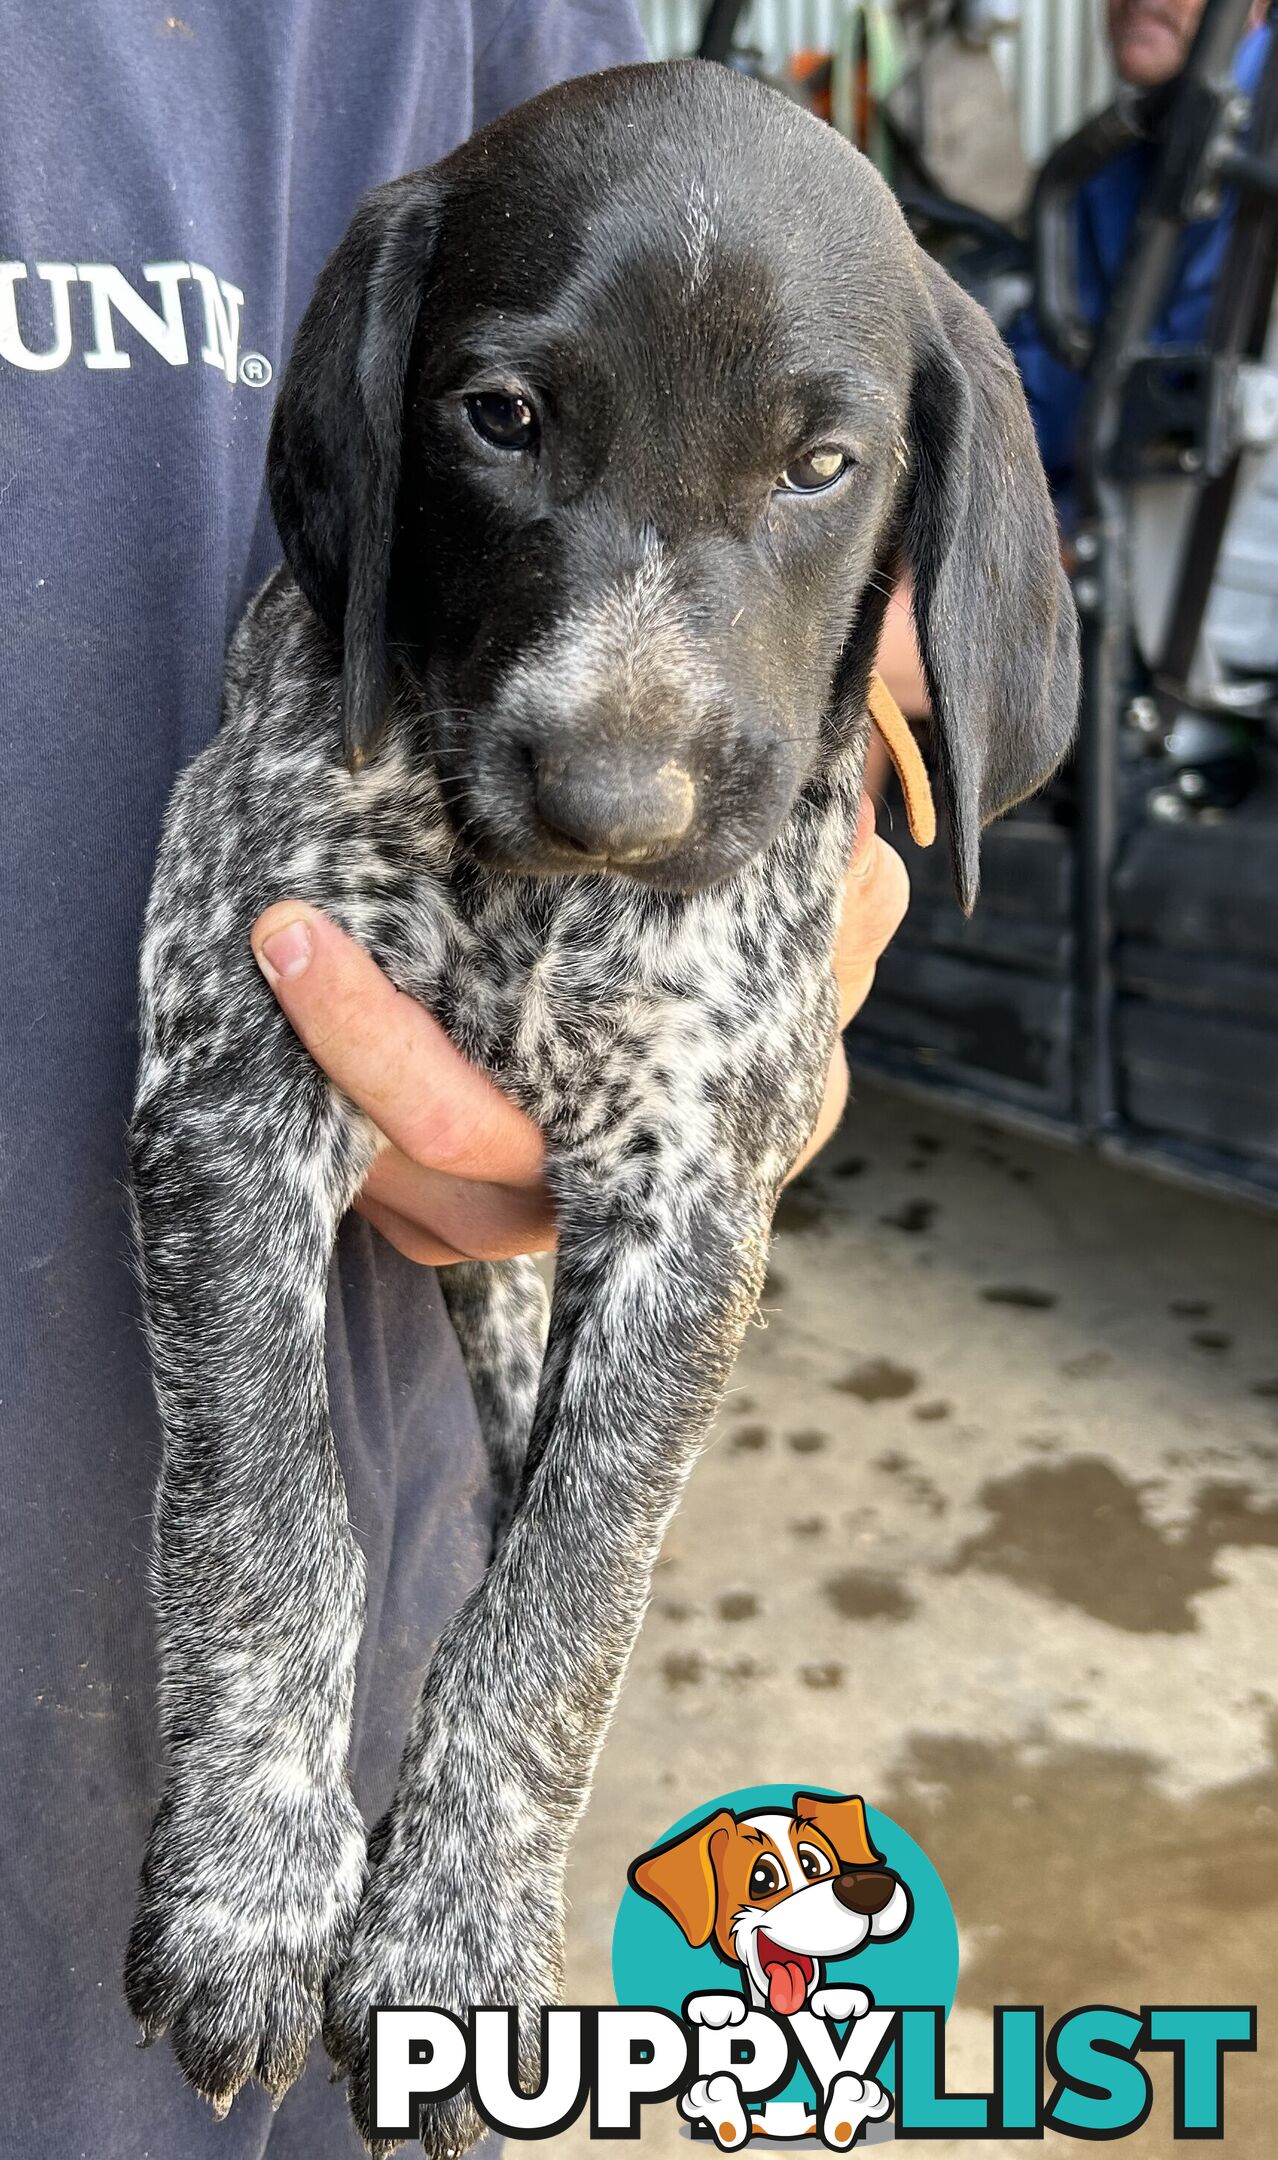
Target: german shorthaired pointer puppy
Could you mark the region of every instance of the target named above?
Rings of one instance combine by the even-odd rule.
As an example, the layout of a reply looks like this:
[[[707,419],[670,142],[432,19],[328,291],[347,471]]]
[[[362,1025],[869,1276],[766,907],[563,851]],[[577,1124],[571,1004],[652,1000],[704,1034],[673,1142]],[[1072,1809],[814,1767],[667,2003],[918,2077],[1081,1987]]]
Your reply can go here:
[[[564,1860],[643,1611],[654,1559],[758,1298],[778,1186],[813,1127],[837,1030],[831,947],[858,808],[871,666],[892,580],[908,565],[935,718],[935,760],[962,902],[975,900],[980,824],[1039,784],[1067,750],[1076,708],[1076,623],[1018,377],[987,318],[918,250],[885,184],[833,132],[767,89],[700,62],[624,69],[564,85],[489,127],[437,166],[372,193],[321,277],[280,389],[268,473],[286,564],[253,600],[230,650],[224,726],[174,790],[146,922],[132,1166],[146,1321],[165,1441],[153,1543],[167,1778],[145,1859],[126,1990],[147,2038],[168,2031],[188,2076],[221,2112],[250,2077],[281,2094],[320,2028],[367,2133],[369,2005],[523,2005],[525,2068],[535,2061],[536,2010],[559,1989]],[[561,1240],[551,1315],[532,1263],[462,1264],[442,1273],[504,1501],[492,1566],[437,1646],[386,1815],[368,1837],[345,1774],[363,1577],[326,1410],[325,1280],[338,1224],[384,1141],[302,1050],[255,965],[247,931],[260,909],[289,894],[328,912],[544,1130]],[[463,2094],[423,2112],[427,2151],[459,2154],[483,2127]]]

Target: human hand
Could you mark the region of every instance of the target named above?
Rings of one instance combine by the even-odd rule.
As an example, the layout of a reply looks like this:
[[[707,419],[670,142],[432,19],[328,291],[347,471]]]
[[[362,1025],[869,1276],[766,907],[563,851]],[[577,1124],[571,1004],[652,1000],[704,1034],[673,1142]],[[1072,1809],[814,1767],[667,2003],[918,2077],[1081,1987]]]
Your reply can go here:
[[[463,1057],[426,1009],[396,989],[371,957],[323,913],[286,899],[263,912],[250,933],[254,953],[283,1011],[316,1062],[370,1118],[390,1143],[374,1164],[354,1205],[407,1258],[429,1266],[547,1251],[555,1245],[554,1212],[545,1177],[545,1142],[537,1127],[487,1077]],[[863,801],[834,956],[842,1028],[869,995],[876,964],[905,913],[909,885],[903,861],[875,833],[873,807]],[[846,1100],[848,1073],[841,1042],[835,1048],[820,1117],[795,1171],[809,1162],[837,1127]]]
[[[900,926],[909,902],[909,877],[903,858],[877,835],[873,802],[863,795],[859,814],[852,860],[846,879],[833,959],[839,1002],[840,1035],[833,1052],[823,1102],[813,1133],[790,1173],[792,1179],[813,1160],[839,1127],[846,1104],[850,1076],[841,1034],[865,1003],[873,986],[877,965]]]

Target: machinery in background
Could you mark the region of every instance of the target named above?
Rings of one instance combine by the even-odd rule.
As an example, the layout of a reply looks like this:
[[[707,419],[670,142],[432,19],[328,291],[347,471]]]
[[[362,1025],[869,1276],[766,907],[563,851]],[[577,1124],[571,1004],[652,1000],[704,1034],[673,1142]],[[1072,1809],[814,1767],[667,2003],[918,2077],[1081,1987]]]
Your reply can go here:
[[[914,903],[854,1034],[855,1061],[912,1086],[1236,1193],[1278,1203],[1278,315],[1278,36],[1251,109],[1232,84],[1232,60],[1248,19],[1248,0],[1209,0],[1185,73],[1163,93],[1122,98],[1052,155],[1036,188],[1028,250],[952,204],[913,203],[920,235],[943,254],[976,291],[992,266],[1004,281],[1032,269],[1038,314],[1058,356],[1088,376],[1073,573],[1083,632],[1082,733],[1075,765],[1047,796],[987,834],[981,905],[969,923],[952,902],[940,853],[922,857],[893,826],[914,880]],[[1075,193],[1087,176],[1138,139],[1155,145],[1151,176],[1122,280],[1099,331],[1082,317],[1073,254]],[[1204,345],[1172,348],[1151,342],[1185,226],[1217,209],[1227,188],[1238,207]]]

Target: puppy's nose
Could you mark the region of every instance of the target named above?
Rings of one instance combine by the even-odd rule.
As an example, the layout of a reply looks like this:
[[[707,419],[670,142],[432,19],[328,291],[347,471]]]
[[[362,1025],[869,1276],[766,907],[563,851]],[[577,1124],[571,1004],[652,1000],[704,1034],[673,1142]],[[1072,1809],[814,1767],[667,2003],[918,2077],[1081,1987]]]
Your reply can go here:
[[[676,758],[642,765],[632,760],[555,759],[538,763],[535,785],[537,812],[550,834],[580,853],[622,864],[660,856],[684,836],[692,822],[695,809],[695,788],[691,776]]]
[[[869,1870],[857,1870],[842,1873],[835,1879],[832,1886],[837,1900],[846,1908],[866,1917],[871,1917],[884,1909],[890,1901],[896,1887],[896,1878],[888,1873]]]

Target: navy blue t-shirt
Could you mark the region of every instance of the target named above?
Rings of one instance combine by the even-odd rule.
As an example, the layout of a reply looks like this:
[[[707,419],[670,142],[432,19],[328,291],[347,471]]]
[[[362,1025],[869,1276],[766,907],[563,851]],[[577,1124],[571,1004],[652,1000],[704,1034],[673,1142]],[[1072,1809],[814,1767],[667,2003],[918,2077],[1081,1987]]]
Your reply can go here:
[[[443,155],[482,122],[560,78],[642,55],[629,0],[62,0],[48,9],[12,3],[0,9],[0,1408],[0,1928],[0,2149],[62,2160],[186,2160],[355,2154],[343,2102],[314,2064],[273,2124],[263,2094],[248,2093],[221,2127],[184,2087],[167,2047],[136,2054],[119,1978],[136,1874],[158,1785],[146,1561],[158,1438],[127,1255],[123,1144],[134,1071],[135,949],[158,833],[173,778],[215,730],[226,633],[277,552],[262,481],[272,390],[317,274],[367,188]],[[474,1413],[436,1284],[351,1218],[329,1286],[329,1363],[334,1422],[370,1583],[354,1767],[358,1798],[371,1817],[385,1802],[428,1645],[482,1568],[491,1506]]]

